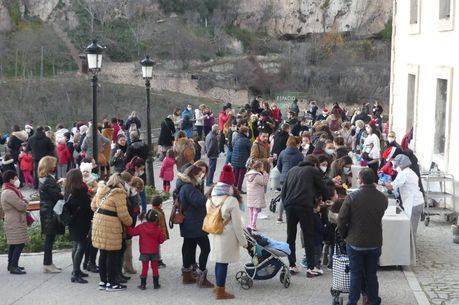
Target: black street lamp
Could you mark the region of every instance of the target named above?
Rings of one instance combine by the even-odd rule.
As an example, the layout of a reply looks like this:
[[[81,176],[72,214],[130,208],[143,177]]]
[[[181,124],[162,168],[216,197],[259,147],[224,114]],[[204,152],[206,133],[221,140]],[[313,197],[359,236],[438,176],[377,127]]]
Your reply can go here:
[[[88,70],[93,74],[92,81],[92,108],[93,113],[92,118],[92,129],[93,151],[93,158],[98,166],[98,144],[97,121],[97,81],[98,83],[97,73],[100,72],[102,63],[102,56],[103,48],[99,45],[98,45],[96,40],[92,40],[94,41],[85,49],[85,53],[87,58]]]
[[[140,63],[142,67],[142,76],[145,81],[146,90],[147,98],[147,138],[148,154],[146,162],[146,173],[147,185],[155,187],[154,178],[154,173],[152,155],[151,131],[150,110],[150,80],[152,79],[153,69],[155,62],[148,57],[150,56],[146,56]]]

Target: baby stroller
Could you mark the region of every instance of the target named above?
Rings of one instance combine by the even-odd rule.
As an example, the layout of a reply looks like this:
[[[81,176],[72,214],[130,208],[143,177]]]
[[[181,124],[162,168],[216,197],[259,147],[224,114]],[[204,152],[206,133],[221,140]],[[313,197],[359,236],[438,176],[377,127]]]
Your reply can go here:
[[[335,234],[335,241],[333,257],[332,280],[332,286],[330,292],[333,298],[333,305],[343,305],[343,297],[339,294],[345,293],[349,293],[350,289],[350,275],[349,258],[346,253],[346,245],[344,241],[339,234],[339,233],[336,229]]]
[[[235,275],[236,279],[243,289],[248,290],[253,286],[253,280],[267,280],[275,277],[280,270],[280,281],[285,288],[290,287],[290,274],[288,266],[280,258],[289,255],[289,249],[281,249],[275,245],[276,243],[283,244],[272,240],[262,235],[257,234],[253,234],[249,231],[245,229],[244,234],[248,242],[248,252],[252,259],[252,263],[245,264],[245,271],[240,271]]]

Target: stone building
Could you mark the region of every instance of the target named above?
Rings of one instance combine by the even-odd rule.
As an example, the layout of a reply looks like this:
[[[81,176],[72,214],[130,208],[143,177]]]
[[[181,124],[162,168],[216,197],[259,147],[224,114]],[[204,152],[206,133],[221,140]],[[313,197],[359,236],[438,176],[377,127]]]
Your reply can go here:
[[[459,118],[456,114],[459,110],[459,80],[456,74],[459,70],[459,7],[456,0],[394,0],[391,75],[390,118],[391,129],[396,132],[400,141],[407,131],[413,127],[414,133],[414,149],[424,169],[429,169],[431,162],[436,162],[440,170],[455,175],[457,190],[459,178]]]

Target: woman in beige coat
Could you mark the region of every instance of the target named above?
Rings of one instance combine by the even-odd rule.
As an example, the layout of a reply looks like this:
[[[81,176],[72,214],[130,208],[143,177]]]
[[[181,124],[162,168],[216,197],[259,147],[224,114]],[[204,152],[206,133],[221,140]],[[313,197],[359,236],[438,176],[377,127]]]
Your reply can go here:
[[[115,291],[125,290],[126,286],[120,284],[117,280],[117,267],[121,253],[124,226],[131,226],[132,220],[127,208],[127,195],[123,185],[122,185],[119,173],[116,173],[111,176],[106,184],[100,183],[96,194],[91,204],[91,208],[95,212],[92,227],[92,243],[95,248],[100,249],[99,263],[100,277],[99,290]]]
[[[223,220],[226,225],[222,234],[210,234],[211,248],[211,257],[216,263],[215,267],[216,283],[216,287],[214,291],[217,299],[231,299],[235,296],[225,291],[225,285],[226,281],[228,264],[240,261],[240,247],[247,247],[247,241],[244,236],[243,231],[243,225],[239,205],[240,197],[237,192],[237,190],[233,187],[235,179],[232,169],[230,165],[224,165],[219,181],[212,190],[206,205],[208,213],[213,208],[217,208],[221,206],[221,213]]]
[[[0,216],[4,219],[4,228],[8,246],[8,270],[12,274],[24,274],[26,273],[23,268],[18,266],[19,259],[26,242],[28,242],[26,214],[28,203],[23,197],[22,193],[19,189],[20,183],[16,172],[12,171],[6,171],[2,177],[4,182],[2,187]]]

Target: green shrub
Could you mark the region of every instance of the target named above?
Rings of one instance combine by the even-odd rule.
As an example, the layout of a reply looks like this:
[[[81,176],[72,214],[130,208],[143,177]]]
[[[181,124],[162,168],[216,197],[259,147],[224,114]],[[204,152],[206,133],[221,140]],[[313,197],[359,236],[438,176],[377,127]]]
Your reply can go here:
[[[170,198],[170,194],[166,192],[156,190],[154,187],[150,186],[145,186],[145,192],[146,196],[147,204],[151,204],[150,203],[152,199],[155,195],[160,195],[164,201],[168,200]]]
[[[23,252],[30,253],[35,252],[39,252],[43,251],[44,243],[44,238],[41,233],[41,227],[38,221],[28,228],[28,234],[30,241],[26,245]],[[68,230],[67,229],[65,235],[58,235],[54,244],[53,249],[55,250],[70,249],[73,243],[70,241],[69,236]],[[0,224],[0,254],[7,253],[8,249],[6,238],[4,232],[3,221]]]

